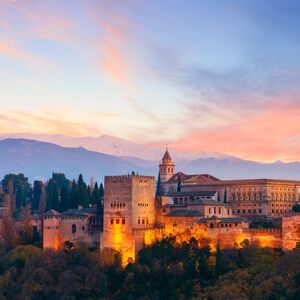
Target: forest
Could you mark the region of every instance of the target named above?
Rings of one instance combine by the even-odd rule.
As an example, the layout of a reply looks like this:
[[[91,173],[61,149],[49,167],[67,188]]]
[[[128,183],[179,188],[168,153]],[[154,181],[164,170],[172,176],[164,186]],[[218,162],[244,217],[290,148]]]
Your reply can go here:
[[[21,245],[9,250],[1,248],[0,252],[0,299],[145,299],[229,299],[233,300],[250,299],[300,299],[300,251],[299,247],[290,252],[284,253],[279,250],[268,248],[256,248],[245,243],[234,249],[222,249],[218,248],[214,253],[209,247],[199,248],[197,240],[191,239],[188,243],[178,244],[175,237],[168,237],[140,251],[136,263],[130,263],[123,269],[120,254],[112,250],[92,251],[82,246],[72,250],[52,251],[45,251],[33,245]]]

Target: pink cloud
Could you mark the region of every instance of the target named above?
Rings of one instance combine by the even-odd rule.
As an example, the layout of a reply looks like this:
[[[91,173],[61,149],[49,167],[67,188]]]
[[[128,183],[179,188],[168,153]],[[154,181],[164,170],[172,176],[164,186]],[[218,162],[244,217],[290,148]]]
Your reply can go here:
[[[290,97],[282,97],[263,106],[256,114],[252,114],[247,117],[244,115],[243,119],[224,126],[195,129],[189,132],[173,144],[178,148],[184,149],[188,151],[196,151],[201,150],[222,152],[238,156],[243,158],[260,160],[265,161],[270,161],[279,159],[289,161],[300,160],[300,128],[299,124],[300,104],[298,100]]]

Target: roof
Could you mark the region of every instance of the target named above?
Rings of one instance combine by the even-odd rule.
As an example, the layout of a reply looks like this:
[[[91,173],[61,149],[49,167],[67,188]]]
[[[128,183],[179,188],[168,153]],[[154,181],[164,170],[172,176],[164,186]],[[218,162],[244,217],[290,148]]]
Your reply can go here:
[[[172,160],[172,159],[168,151],[168,149],[166,149],[165,153],[162,159],[163,160]]]
[[[63,212],[62,213],[63,216],[78,216],[76,217],[83,216],[88,216],[92,214],[96,214],[97,212],[97,208],[95,207],[91,207],[89,208],[73,209],[69,209]]]
[[[230,217],[226,218],[222,217],[221,218],[214,215],[214,216],[206,218],[201,218],[196,222],[201,223],[206,223],[210,221],[214,221],[218,220],[222,223],[232,223],[249,222],[246,218],[238,217]]]
[[[197,182],[196,185],[211,185],[212,184],[218,186],[238,185],[243,185],[262,184],[289,184],[293,184],[300,185],[300,181],[298,180],[290,180],[272,179],[263,178],[259,179],[248,179],[228,180],[220,180],[213,182]],[[185,187],[190,186],[196,187],[195,186],[192,182],[190,182],[186,181],[185,183]]]
[[[168,181],[168,183],[177,183],[178,181],[178,177],[180,177],[182,184],[193,184],[197,183],[201,184],[205,183],[206,184],[211,184],[215,182],[219,182],[221,180],[209,174],[198,174],[188,175],[184,173],[180,172],[177,173],[175,173]]]
[[[212,197],[217,193],[214,191],[182,191],[178,192],[174,192],[169,194],[170,197],[180,197],[189,196],[207,196]]]
[[[55,210],[53,209],[51,209],[45,213],[44,214],[44,215],[51,216],[61,216],[61,214]]]
[[[203,213],[199,211],[193,210],[174,210],[172,211],[165,216],[174,217],[192,217],[203,216]]]

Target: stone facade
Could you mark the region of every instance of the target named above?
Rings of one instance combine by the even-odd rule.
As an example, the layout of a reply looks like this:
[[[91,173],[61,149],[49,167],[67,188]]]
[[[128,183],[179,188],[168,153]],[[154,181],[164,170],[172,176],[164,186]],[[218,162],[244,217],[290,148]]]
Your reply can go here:
[[[77,244],[86,244],[90,246],[98,247],[101,227],[100,219],[97,215],[96,208],[84,208],[80,209],[71,209],[61,213],[54,210],[51,210],[44,214],[43,219],[43,249],[52,249],[57,250],[64,247],[64,243],[68,241]]]
[[[154,228],[155,218],[155,201],[154,197],[155,185],[155,178],[150,176],[141,176],[130,175],[126,176],[105,176],[104,214],[104,226],[100,244],[100,248],[113,248],[122,252],[123,262],[134,260],[137,252],[144,246],[144,236],[147,229]]]

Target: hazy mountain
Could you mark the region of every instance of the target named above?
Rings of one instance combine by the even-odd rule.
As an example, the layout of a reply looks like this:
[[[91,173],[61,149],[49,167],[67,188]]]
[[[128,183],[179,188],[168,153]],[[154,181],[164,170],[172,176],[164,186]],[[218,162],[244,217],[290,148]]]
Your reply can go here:
[[[118,156],[133,157],[139,158],[145,160],[158,161],[162,158],[165,148],[164,146],[160,147],[155,147],[134,142],[124,139],[108,135],[104,135],[97,137],[72,137],[61,135],[31,134],[24,133],[20,134],[0,134],[0,139],[11,138],[20,138],[29,139],[52,143],[65,147],[83,147],[88,150],[95,151],[106,154]],[[188,159],[191,160],[202,158],[210,158],[212,157],[220,159],[229,158],[235,158],[221,153],[200,151],[196,152],[184,152],[174,148],[171,149],[173,159],[177,161]]]
[[[0,178],[9,173],[16,173],[23,172],[32,181],[37,178],[46,179],[50,177],[52,172],[64,172],[69,179],[77,178],[81,172],[87,181],[92,176],[101,181],[104,175],[112,175],[127,174],[134,170],[140,174],[151,175],[157,175],[158,171],[158,164],[157,160],[153,161],[145,160],[136,157],[114,156],[87,150],[81,147],[73,148],[62,147],[54,144],[31,140],[21,139],[6,139],[0,141]],[[278,162],[266,164],[253,161],[244,160],[228,156],[222,157],[210,157],[193,160],[175,160],[177,171],[181,171],[192,174],[203,173],[209,173],[221,179],[265,178],[295,179],[300,180],[300,162],[288,163]]]
[[[17,173],[22,172],[32,180],[37,178],[46,179],[50,177],[52,172],[64,172],[69,179],[77,178],[81,172],[87,181],[92,176],[101,181],[104,175],[115,175],[131,173],[133,171],[145,174],[155,174],[155,167],[151,168],[149,162],[145,161],[144,164],[141,160],[135,159],[128,159],[104,154],[87,150],[81,147],[75,148],[68,148],[49,143],[23,139],[6,139],[0,141],[0,178],[9,173]]]

